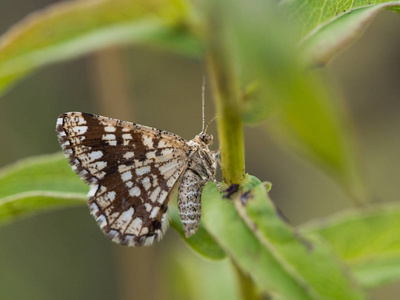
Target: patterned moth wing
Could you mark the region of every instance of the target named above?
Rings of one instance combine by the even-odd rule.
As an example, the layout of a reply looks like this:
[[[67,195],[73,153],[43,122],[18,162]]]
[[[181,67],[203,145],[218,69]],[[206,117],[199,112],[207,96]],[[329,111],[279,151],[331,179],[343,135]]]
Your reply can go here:
[[[151,245],[154,240],[160,240],[166,229],[168,221],[166,215],[169,200],[189,162],[188,158],[192,150],[189,144],[183,139],[171,133],[140,125],[115,119],[77,112],[70,112],[59,116],[56,129],[58,134],[59,141],[74,171],[90,185],[88,205],[92,214],[107,237],[118,243],[132,246]]]

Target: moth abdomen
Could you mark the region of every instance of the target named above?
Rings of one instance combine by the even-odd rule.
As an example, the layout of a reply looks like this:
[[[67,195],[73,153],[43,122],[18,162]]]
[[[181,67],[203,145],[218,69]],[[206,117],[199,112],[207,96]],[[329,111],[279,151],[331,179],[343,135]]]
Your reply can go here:
[[[186,237],[190,237],[197,230],[201,217],[201,197],[202,191],[206,182],[201,178],[199,174],[188,168],[184,173],[181,180],[179,188],[178,197],[178,207],[180,216],[185,233]]]

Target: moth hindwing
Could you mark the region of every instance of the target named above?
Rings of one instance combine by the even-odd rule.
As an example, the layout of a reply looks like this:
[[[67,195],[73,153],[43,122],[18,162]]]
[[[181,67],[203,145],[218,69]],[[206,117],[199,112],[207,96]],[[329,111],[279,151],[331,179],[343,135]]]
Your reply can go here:
[[[189,142],[174,134],[149,127],[106,117],[77,112],[70,112],[59,116],[56,128],[60,144],[73,169],[91,187],[87,197],[90,211],[107,237],[118,243],[131,246],[150,245],[156,240],[160,240],[168,226],[167,213],[168,203],[174,190],[178,187],[178,207],[186,236],[193,234],[198,226],[201,214],[201,193],[205,183],[211,180],[215,181],[216,165],[216,153],[209,150],[212,137],[202,132]]]

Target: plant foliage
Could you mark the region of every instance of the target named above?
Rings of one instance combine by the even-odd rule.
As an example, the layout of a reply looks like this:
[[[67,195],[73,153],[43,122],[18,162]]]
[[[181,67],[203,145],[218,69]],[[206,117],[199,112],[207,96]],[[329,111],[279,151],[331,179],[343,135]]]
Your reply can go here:
[[[310,68],[324,65],[359,36],[377,13],[385,8],[399,12],[400,1],[283,1],[278,4],[272,1],[207,0],[192,2],[184,0],[82,0],[58,3],[30,15],[2,35],[0,42],[0,93],[4,93],[26,75],[46,65],[74,58],[111,45],[138,44],[205,59],[215,95],[222,157],[222,169],[226,187],[233,183],[239,184],[238,192],[224,199],[213,182],[207,185],[203,194],[203,221],[197,233],[184,241],[196,252],[207,258],[218,260],[227,257],[233,262],[242,278],[249,277],[249,281],[243,280],[242,289],[283,299],[366,299],[365,289],[400,279],[400,240],[398,232],[400,216],[400,203],[369,209],[360,209],[337,215],[325,222],[314,221],[300,228],[293,228],[282,220],[268,196],[266,185],[245,172],[242,128],[244,123],[257,124],[263,120],[267,131],[283,146],[302,155],[339,183],[356,201],[368,203],[370,193],[361,180],[347,118],[335,101],[337,97]],[[65,159],[58,154],[31,158],[5,168],[0,172],[0,225],[40,211],[50,211],[72,205],[84,205],[88,189],[70,169]],[[172,227],[184,236],[176,208],[172,207]]]

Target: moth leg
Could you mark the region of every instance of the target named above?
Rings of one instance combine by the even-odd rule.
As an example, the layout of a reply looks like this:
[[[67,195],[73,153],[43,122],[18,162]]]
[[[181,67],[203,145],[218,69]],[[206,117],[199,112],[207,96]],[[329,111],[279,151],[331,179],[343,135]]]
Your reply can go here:
[[[221,192],[222,194],[222,190],[217,180],[215,179],[217,178],[213,178],[213,182],[216,184],[220,194]]]
[[[212,153],[214,156],[217,162],[220,167],[221,168],[222,168],[221,157],[221,151],[219,148],[218,150],[212,151]]]
[[[216,166],[213,168],[205,164],[204,166],[208,176],[212,181],[216,184],[219,191],[220,194],[222,191],[220,186],[218,182],[215,177],[216,170]],[[198,152],[202,160],[206,160],[203,156],[201,152],[200,151]],[[214,164],[216,164],[216,162],[214,159]],[[214,154],[213,152],[212,154]],[[215,159],[215,156],[214,157]]]

